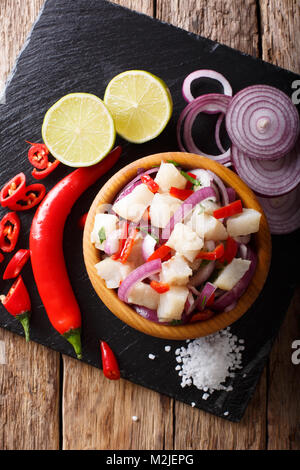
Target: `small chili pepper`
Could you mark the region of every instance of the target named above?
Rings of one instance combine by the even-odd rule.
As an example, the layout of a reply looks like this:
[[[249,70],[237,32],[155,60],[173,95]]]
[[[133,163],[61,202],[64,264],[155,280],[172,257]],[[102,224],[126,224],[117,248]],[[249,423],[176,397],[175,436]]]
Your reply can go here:
[[[237,243],[234,239],[229,236],[228,237],[226,241],[226,245],[225,250],[223,256],[220,257],[219,260],[220,263],[224,263],[225,261],[229,264],[235,257],[237,253],[238,248],[238,244]]]
[[[89,213],[84,213],[78,220],[77,224],[80,229],[83,230],[84,230],[85,225],[88,214]]]
[[[18,216],[15,212],[8,212],[2,219],[0,223],[0,247],[2,251],[7,252],[12,252],[16,246],[19,236],[21,225],[20,220]]]
[[[27,249],[21,249],[17,251],[13,257],[9,262],[4,272],[3,277],[4,280],[15,278],[19,275],[25,264],[26,264],[30,257],[30,251]]]
[[[119,240],[119,247],[118,251],[114,254],[112,255],[112,259],[114,260],[118,260],[120,257],[123,249],[125,245],[126,241],[128,237],[129,224],[128,222],[124,222],[122,228],[121,236]]]
[[[214,312],[213,311],[209,309],[206,309],[201,312],[197,312],[191,317],[190,322],[191,323],[197,322],[200,321],[204,321],[209,319],[214,316]]]
[[[34,167],[39,169],[42,170],[46,169],[48,165],[48,159],[49,151],[45,144],[37,143],[33,143],[26,141],[27,143],[31,145],[31,146],[28,152],[28,158],[30,162]]]
[[[101,352],[102,362],[103,372],[105,377],[111,380],[116,380],[120,379],[120,372],[118,363],[116,358],[112,350],[106,342],[102,341],[100,342]]]
[[[151,256],[147,259],[147,262],[157,259],[165,260],[166,257],[170,254],[171,250],[172,249],[165,244],[163,245],[162,245],[153,252]]]
[[[126,241],[125,242],[124,246],[120,255],[120,257],[119,261],[124,264],[126,262],[132,251],[138,232],[137,228],[133,228],[130,232],[130,233]]]
[[[31,174],[36,180],[41,180],[45,178],[50,174],[57,168],[60,163],[60,161],[58,160],[53,161],[55,162],[49,162],[47,167],[45,169],[41,170],[38,171],[36,168],[34,168]]]
[[[159,191],[159,185],[148,175],[142,175],[141,178],[142,183],[146,184],[146,185],[151,192],[155,194],[156,193]]]
[[[181,189],[173,187],[171,187],[170,190],[170,195],[177,198],[181,200],[185,200],[189,197],[194,193],[194,191],[190,189]]]
[[[196,259],[212,260],[216,260],[223,256],[224,252],[224,245],[221,243],[212,251],[209,252],[201,251],[197,254]]]
[[[1,190],[0,195],[0,202],[3,207],[7,207],[13,210],[13,206],[17,203],[17,201],[23,198],[25,194],[26,188],[26,178],[24,173],[19,173],[7,183],[5,185]]]
[[[169,291],[170,289],[170,285],[167,283],[158,282],[154,280],[150,282],[151,289],[152,287],[157,293],[162,294]]]
[[[213,212],[213,216],[218,219],[221,218],[226,218],[231,216],[236,215],[242,212],[243,208],[241,200],[237,200],[225,206],[218,209]]]
[[[3,305],[9,313],[18,319],[21,323],[24,329],[26,341],[29,341],[29,323],[31,308],[31,303],[29,295],[25,285],[21,276],[19,276],[10,289],[6,296],[1,296],[1,300]]]
[[[16,203],[12,206],[13,210],[20,211],[24,211],[29,210],[34,207],[38,205],[44,197],[46,193],[46,189],[44,185],[40,183],[34,183],[36,184],[29,185],[26,189],[25,194],[22,199],[21,199]]]

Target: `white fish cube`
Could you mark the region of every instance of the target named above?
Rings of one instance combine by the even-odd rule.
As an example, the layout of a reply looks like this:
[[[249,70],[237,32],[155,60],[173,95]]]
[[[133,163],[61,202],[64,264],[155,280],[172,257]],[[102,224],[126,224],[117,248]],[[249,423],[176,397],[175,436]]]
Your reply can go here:
[[[140,305],[153,310],[157,310],[159,302],[160,294],[155,291],[150,285],[142,282],[137,282],[132,288],[129,293],[128,298],[128,302],[132,304]]]
[[[164,194],[156,193],[151,203],[150,209],[150,213],[151,223],[154,227],[165,228],[168,223],[173,215],[182,203],[182,201],[169,195],[170,194]]]
[[[221,221],[212,216],[200,211],[197,214],[197,211],[194,211],[193,215],[189,223],[192,229],[202,238],[206,240],[211,240],[216,241],[228,239],[228,235],[226,229]]]
[[[162,263],[162,269],[160,278],[161,282],[178,285],[186,285],[189,279],[192,274],[192,270],[187,262],[183,256],[177,253],[177,254],[167,261]]]
[[[188,226],[179,222],[175,226],[166,244],[168,246],[176,251],[181,254],[190,261],[194,261],[196,256],[203,246],[203,240]]]
[[[189,292],[188,288],[180,286],[172,286],[169,291],[163,294],[160,294],[159,303],[157,311],[158,319],[162,321],[180,320],[183,312],[184,308]]]
[[[104,228],[105,237],[107,238],[109,234],[116,230],[118,219],[115,215],[111,214],[98,213],[95,217],[94,227],[91,233],[91,241],[97,249],[104,250],[104,246],[105,242],[100,243],[99,235],[99,231]]]
[[[253,209],[243,209],[243,212],[234,216],[229,217],[227,220],[227,230],[229,235],[233,237],[240,236],[248,235],[249,234],[258,232],[261,217],[261,213]]]
[[[214,282],[214,285],[218,288],[229,291],[236,285],[248,270],[250,266],[251,262],[249,260],[245,260],[240,258],[234,258],[231,263],[226,266],[222,271]]]
[[[112,208],[115,213],[127,220],[134,222],[139,222],[148,206],[151,204],[154,195],[148,188],[145,184],[140,184],[134,188],[132,192],[115,203]]]
[[[120,284],[130,273],[134,268],[130,263],[122,263],[116,260],[114,260],[108,257],[96,264],[95,267],[99,276],[106,282],[106,286],[111,289],[118,288]]]
[[[185,188],[187,181],[186,179],[175,166],[171,163],[166,163],[162,162],[155,179],[155,181],[163,192],[168,192],[172,186],[181,189]]]

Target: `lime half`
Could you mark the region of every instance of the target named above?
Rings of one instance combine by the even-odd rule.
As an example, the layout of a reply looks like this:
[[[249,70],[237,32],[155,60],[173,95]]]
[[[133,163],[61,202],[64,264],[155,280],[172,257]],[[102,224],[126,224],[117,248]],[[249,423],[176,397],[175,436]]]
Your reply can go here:
[[[172,100],[168,87],[161,79],[148,72],[140,70],[129,70],[118,75],[111,80],[106,89],[104,97],[104,101],[113,116],[118,134],[127,140],[134,143],[143,143],[153,139],[161,133],[167,124],[172,114],[173,107]]]
[[[42,127],[42,135],[44,142],[53,156],[64,164],[73,167],[91,166],[97,163],[105,157],[111,150],[115,142],[116,134],[114,122],[111,114],[101,99],[94,95],[86,93],[73,93],[65,96],[53,105],[46,113]]]

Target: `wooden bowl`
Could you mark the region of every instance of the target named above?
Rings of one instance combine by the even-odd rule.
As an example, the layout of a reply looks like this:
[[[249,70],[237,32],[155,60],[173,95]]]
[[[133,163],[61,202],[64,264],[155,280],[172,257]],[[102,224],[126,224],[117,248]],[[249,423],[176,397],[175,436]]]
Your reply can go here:
[[[234,172],[210,159],[195,154],[175,152],[157,154],[142,158],[128,165],[115,174],[100,190],[90,208],[85,226],[83,242],[84,259],[89,277],[96,292],[105,305],[121,320],[132,327],[146,334],[167,339],[181,340],[205,336],[224,328],[236,321],[248,310],[259,294],[265,282],[269,269],[271,254],[271,239],[267,221],[263,211],[254,194],[247,186]],[[255,241],[258,258],[256,270],[251,282],[234,309],[226,313],[219,313],[207,321],[175,326],[163,325],[147,320],[135,312],[130,306],[119,299],[115,290],[109,289],[105,286],[105,282],[98,275],[94,266],[101,260],[100,253],[90,241],[90,234],[92,230],[95,216],[102,204],[111,204],[118,193],[126,184],[136,176],[138,167],[148,169],[155,165],[159,165],[162,160],[174,160],[182,167],[189,170],[197,168],[209,169],[221,177],[225,184],[234,188],[242,201],[244,207],[252,208],[262,213],[259,232],[255,236]]]

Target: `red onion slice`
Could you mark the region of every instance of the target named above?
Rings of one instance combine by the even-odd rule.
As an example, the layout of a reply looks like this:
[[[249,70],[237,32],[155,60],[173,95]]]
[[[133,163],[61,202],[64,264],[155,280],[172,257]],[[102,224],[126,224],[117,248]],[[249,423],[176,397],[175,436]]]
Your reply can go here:
[[[236,192],[233,188],[229,187],[226,187],[227,195],[228,195],[229,203],[231,203],[235,201],[236,199]]]
[[[226,116],[226,129],[233,144],[244,153],[253,158],[271,160],[282,157],[292,150],[296,142],[299,132],[299,116],[296,107],[288,96],[277,88],[265,85],[257,85],[247,87],[239,92],[231,99]]]
[[[198,70],[191,73],[186,77],[183,83],[182,92],[184,99],[188,102],[192,101],[196,98],[192,95],[191,88],[192,82],[197,79],[202,78],[209,78],[218,81],[222,86],[224,95],[232,96],[232,89],[230,84],[224,76],[217,72],[213,70],[209,70],[201,69],[203,70]]]
[[[186,151],[202,155],[224,164],[229,162],[231,153],[230,148],[225,152],[219,155],[211,155],[207,154],[197,147],[192,136],[192,127],[197,116],[202,112],[210,114],[215,114],[220,113],[225,114],[232,98],[228,96],[219,94],[207,94],[197,98],[187,105],[180,115],[177,125],[177,139],[180,150],[186,153]],[[184,145],[181,136],[182,127],[183,125],[183,133]]]
[[[197,306],[201,312],[202,311],[205,309],[206,305],[207,302],[214,293],[216,289],[216,286],[209,282],[207,282],[203,288],[198,298],[197,305]]]
[[[214,270],[215,266],[215,261],[211,261],[203,267],[200,266],[200,267],[196,274],[195,274],[190,278],[189,282],[188,287],[195,287],[199,286],[206,281],[210,277]]]
[[[299,139],[296,145],[286,156],[279,159],[273,160],[259,160],[250,158],[233,144],[232,149],[232,160],[235,168],[238,174],[255,192],[265,196],[279,196],[287,193],[296,187],[300,182],[300,142]]]
[[[215,131],[215,140],[218,148],[223,154],[227,152],[226,151],[223,146],[220,139],[220,131],[221,125],[225,116],[224,114],[220,114],[217,121]]]
[[[137,283],[154,274],[161,271],[161,259],[157,259],[143,264],[130,273],[123,281],[118,290],[118,297],[124,302],[128,303],[128,296],[132,287]]]
[[[285,234],[293,232],[300,227],[300,184],[293,190],[285,195],[273,198],[267,197],[257,197],[266,215],[269,224],[270,230],[272,234]]]
[[[229,204],[229,196],[226,188],[221,178],[218,176],[213,172],[209,170],[207,170],[210,175],[211,175],[219,189],[222,197],[222,201],[224,206]]]

